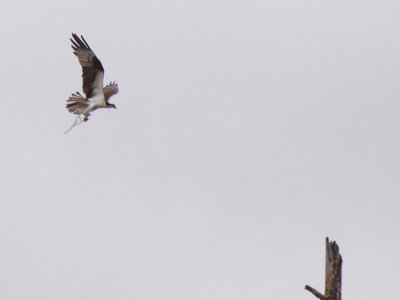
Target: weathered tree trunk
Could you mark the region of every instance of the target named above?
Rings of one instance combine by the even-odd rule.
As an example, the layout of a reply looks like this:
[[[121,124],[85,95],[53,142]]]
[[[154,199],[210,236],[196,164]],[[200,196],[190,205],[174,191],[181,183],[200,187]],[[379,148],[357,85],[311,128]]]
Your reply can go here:
[[[341,278],[342,262],[342,258],[339,252],[339,248],[336,242],[330,242],[328,238],[326,238],[326,254],[325,277],[325,292],[326,293],[322,294],[308,285],[305,286],[305,289],[311,292],[313,295],[322,300],[341,300]]]

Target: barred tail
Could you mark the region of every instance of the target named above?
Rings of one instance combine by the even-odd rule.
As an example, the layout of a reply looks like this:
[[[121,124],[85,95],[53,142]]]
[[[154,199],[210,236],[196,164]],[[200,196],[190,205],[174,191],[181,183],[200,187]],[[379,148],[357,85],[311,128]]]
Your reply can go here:
[[[84,114],[85,110],[88,108],[89,104],[85,97],[83,97],[79,92],[75,92],[77,93],[72,94],[67,101],[66,107],[69,112],[77,115]]]

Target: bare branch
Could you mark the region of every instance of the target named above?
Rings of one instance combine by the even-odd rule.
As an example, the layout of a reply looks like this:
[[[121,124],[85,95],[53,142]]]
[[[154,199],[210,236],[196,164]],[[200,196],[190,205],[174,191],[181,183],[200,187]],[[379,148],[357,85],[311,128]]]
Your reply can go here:
[[[313,295],[322,300],[326,300],[326,297],[322,294],[313,288],[307,285],[305,287],[306,291],[307,290],[313,294]]]

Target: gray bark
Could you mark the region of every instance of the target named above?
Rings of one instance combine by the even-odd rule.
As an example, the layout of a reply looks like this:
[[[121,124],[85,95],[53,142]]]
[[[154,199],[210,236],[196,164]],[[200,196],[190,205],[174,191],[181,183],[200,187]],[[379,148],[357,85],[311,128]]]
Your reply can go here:
[[[333,242],[326,238],[326,252],[325,275],[325,290],[324,295],[313,288],[307,285],[305,287],[306,290],[310,291],[313,295],[321,300],[341,300],[341,284],[342,262],[342,258],[339,252],[339,248],[337,244],[333,240]]]

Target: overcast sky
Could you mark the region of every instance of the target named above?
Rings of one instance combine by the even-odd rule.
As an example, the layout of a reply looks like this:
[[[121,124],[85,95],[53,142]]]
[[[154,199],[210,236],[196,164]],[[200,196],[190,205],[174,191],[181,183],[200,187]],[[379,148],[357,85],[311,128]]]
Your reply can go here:
[[[393,299],[398,297],[400,238],[400,34],[399,1],[252,0],[242,1],[223,0],[69,1],[44,1],[8,1],[2,4],[0,15],[1,50],[0,69],[2,105],[0,123],[1,140],[0,199],[0,298],[10,300],[78,299],[165,300],[314,299],[304,288],[305,283],[323,291],[325,236],[338,241],[343,257],[343,299]],[[112,98],[118,110],[101,110],[94,113],[89,121],[63,135],[75,118],[65,110],[65,101],[72,92],[81,91],[81,68],[70,47],[70,32],[82,33],[105,67],[105,80],[119,82],[120,93]]]

